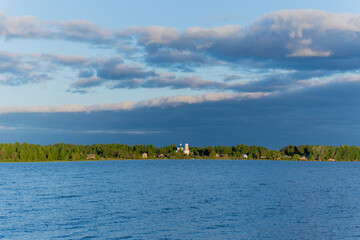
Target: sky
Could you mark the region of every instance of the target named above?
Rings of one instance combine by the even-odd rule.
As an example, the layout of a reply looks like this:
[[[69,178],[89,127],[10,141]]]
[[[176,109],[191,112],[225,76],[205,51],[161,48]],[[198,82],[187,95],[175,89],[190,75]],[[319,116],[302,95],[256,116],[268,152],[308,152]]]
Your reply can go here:
[[[232,1],[163,1],[127,0],[119,1],[79,0],[75,1],[15,0],[0,0],[0,142],[23,142],[46,145],[60,142],[78,144],[112,143],[129,144],[151,144],[159,146],[188,142],[192,146],[253,144],[275,149],[291,144],[334,145],[360,145],[360,2],[355,0],[331,1],[290,1],[276,0]]]

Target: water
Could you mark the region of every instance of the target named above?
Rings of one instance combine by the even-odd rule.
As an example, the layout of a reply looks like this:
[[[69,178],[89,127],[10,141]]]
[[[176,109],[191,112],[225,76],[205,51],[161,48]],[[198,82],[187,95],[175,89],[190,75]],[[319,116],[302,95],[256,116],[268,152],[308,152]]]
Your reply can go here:
[[[360,163],[348,162],[300,162],[266,161],[196,160],[146,160],[142,161],[59,162],[41,163],[0,163],[0,238],[5,239],[355,239],[360,237]]]

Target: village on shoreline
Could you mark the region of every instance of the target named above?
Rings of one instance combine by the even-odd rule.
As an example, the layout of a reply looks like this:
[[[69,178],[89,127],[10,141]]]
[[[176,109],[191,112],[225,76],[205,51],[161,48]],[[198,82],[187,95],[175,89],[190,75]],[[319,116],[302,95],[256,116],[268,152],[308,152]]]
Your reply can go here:
[[[0,162],[7,162],[61,161],[103,160],[161,159],[214,159],[267,160],[284,160],[307,161],[360,161],[360,148],[355,146],[349,146],[345,145],[337,146],[289,145],[284,147],[279,150],[270,150],[264,147],[260,146],[240,144],[235,146],[211,146],[201,147],[191,146],[187,143],[183,145],[172,145],[160,147],[156,147],[152,145],[136,145],[132,146],[123,144],[104,144],[82,145],[66,144],[62,143],[51,145],[43,145],[23,143],[0,143]]]

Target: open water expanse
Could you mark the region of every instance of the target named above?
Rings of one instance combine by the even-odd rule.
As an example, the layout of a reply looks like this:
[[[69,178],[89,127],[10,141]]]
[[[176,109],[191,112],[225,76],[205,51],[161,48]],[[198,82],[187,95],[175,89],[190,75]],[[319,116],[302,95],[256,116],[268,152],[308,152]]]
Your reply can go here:
[[[309,162],[218,160],[132,160],[125,161],[71,162],[28,163],[0,163],[0,238],[5,239],[360,239],[360,162]]]

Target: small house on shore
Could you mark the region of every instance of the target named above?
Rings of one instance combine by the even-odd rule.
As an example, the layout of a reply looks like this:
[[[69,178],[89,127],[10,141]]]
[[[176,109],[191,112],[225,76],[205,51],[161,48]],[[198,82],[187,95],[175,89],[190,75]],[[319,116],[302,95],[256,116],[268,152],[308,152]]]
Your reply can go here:
[[[94,154],[87,154],[86,157],[87,160],[95,160],[96,155]]]
[[[141,155],[143,159],[146,159],[148,156],[148,154],[146,153],[142,153]]]

